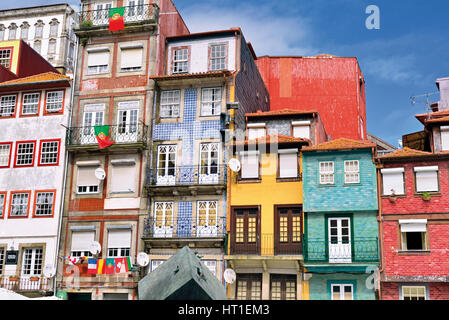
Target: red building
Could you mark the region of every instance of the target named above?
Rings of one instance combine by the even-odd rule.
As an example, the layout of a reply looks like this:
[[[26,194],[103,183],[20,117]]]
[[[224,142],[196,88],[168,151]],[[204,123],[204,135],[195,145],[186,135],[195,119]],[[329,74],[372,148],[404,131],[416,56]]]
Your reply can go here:
[[[449,128],[449,112],[441,102],[438,109],[431,113],[416,116],[424,125],[425,129],[419,136],[422,141],[416,145],[428,146],[419,151],[407,147],[389,154],[378,157],[378,174],[381,220],[380,228],[382,257],[380,272],[381,300],[449,300],[449,252],[447,242],[449,235]]]
[[[258,57],[256,63],[270,95],[270,110],[286,109],[303,110],[317,110],[322,118],[327,131],[331,139],[343,138],[358,139],[366,139],[366,122],[365,83],[363,74],[356,58],[350,57],[338,57],[330,55],[320,55],[311,57],[291,56],[266,56]]]

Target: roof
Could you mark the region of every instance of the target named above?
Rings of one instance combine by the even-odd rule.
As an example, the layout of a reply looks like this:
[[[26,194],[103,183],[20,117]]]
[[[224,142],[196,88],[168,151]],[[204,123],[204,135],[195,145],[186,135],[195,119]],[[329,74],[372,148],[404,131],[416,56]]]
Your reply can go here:
[[[429,113],[419,114],[415,115],[415,116],[420,122],[424,124],[429,122],[429,121],[435,122],[437,121],[432,121],[438,119],[448,116],[449,116],[449,110],[440,110],[442,111],[438,111]]]
[[[156,75],[150,76],[150,79],[157,80],[173,80],[180,79],[197,78],[218,77],[225,76],[229,76],[233,73],[232,72],[227,70],[224,70],[220,71],[205,72],[195,73],[176,74],[164,75]]]
[[[433,153],[424,151],[417,150],[406,147],[402,148],[404,149],[400,149],[391,153],[386,154],[378,157],[378,159],[384,159],[403,158],[416,157],[425,156],[429,156],[434,155]]]
[[[449,114],[448,116],[444,116],[439,118],[433,119],[425,120],[426,123],[438,123],[449,122]]]
[[[253,139],[248,139],[240,141],[236,141],[233,145],[250,145],[259,143],[268,143],[266,144],[273,143],[283,144],[296,143],[301,143],[310,144],[310,139],[291,137],[293,136],[282,135],[276,134],[274,135],[270,135],[259,138]]]
[[[240,33],[242,32],[240,28],[238,27],[233,27],[233,28],[222,30],[209,31],[203,32],[186,34],[167,37],[166,38],[167,41],[183,39],[193,38],[206,36],[227,34],[231,34]]]
[[[367,133],[367,138],[374,143],[376,143],[376,144],[378,148],[382,148],[385,150],[391,149],[396,150],[397,148],[383,140],[378,137],[373,135],[369,133]]]
[[[52,72],[45,72],[47,73],[43,73],[31,76],[16,79],[0,83],[0,86],[8,86],[25,84],[42,82],[55,81],[59,81],[70,80],[70,78],[69,77],[58,73]]]
[[[366,140],[355,140],[344,138],[337,139],[326,142],[312,146],[302,148],[303,151],[321,151],[340,150],[363,149],[368,148],[372,148],[376,147],[376,144],[370,141]]]
[[[265,112],[258,110],[257,112],[253,113],[248,113],[244,116],[249,117],[260,117],[281,116],[300,115],[318,113],[317,111],[313,110],[305,111],[307,110],[300,110],[284,109],[282,110],[277,110],[265,111]]]

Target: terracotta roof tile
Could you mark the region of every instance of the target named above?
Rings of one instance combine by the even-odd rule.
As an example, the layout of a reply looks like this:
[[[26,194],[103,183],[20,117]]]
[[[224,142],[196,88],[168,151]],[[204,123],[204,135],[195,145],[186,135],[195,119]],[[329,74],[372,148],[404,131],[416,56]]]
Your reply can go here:
[[[449,122],[449,115],[447,116],[445,116],[438,118],[433,119],[425,120],[425,123],[436,123],[445,122]]]
[[[282,135],[276,134],[278,135],[270,135],[255,139],[248,139],[241,141],[236,141],[234,145],[244,145],[260,143],[273,143],[277,142],[278,144],[293,143],[305,143],[310,144],[310,139],[291,137],[293,136]]]
[[[0,83],[0,86],[11,85],[20,84],[33,83],[49,81],[63,80],[67,80],[71,79],[67,76],[58,73],[52,72],[46,72],[48,73],[43,73],[31,76],[16,79]]]
[[[438,120],[447,116],[449,116],[449,110],[440,110],[442,111],[438,111],[429,113],[419,114],[415,115],[415,119],[416,117],[420,122],[424,124],[429,122],[432,123],[437,122],[439,121],[432,121],[438,119]]]
[[[433,155],[433,153],[413,149],[406,147],[402,148],[404,149],[400,149],[391,153],[386,154],[378,157],[380,159],[400,158],[407,157],[415,157]]]
[[[356,140],[344,138],[337,139],[326,142],[316,145],[303,148],[303,151],[315,151],[338,150],[344,150],[357,149],[372,148],[377,146],[373,142],[366,140]]]
[[[313,110],[300,110],[285,109],[281,110],[277,110],[265,111],[266,112],[260,111],[260,110],[254,113],[248,113],[244,116],[249,117],[261,117],[272,116],[293,115],[299,115],[317,113],[317,111]]]

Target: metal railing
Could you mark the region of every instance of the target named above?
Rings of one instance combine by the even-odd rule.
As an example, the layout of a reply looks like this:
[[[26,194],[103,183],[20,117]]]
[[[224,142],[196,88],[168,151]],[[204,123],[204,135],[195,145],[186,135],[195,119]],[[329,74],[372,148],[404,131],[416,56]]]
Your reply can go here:
[[[290,235],[276,233],[270,234],[239,235],[234,233],[229,234],[230,248],[230,254],[233,255],[239,254],[256,255],[302,255],[302,244],[301,239],[294,239],[300,241],[293,241],[291,233]]]
[[[199,219],[193,217],[189,218],[162,219],[152,218],[145,218],[143,237],[146,238],[224,238],[226,231],[226,218],[222,217],[205,219]]]
[[[143,5],[126,6],[124,13],[124,23],[142,22],[152,20],[157,21],[159,9],[156,4],[145,4]],[[86,29],[93,26],[102,26],[109,25],[109,8],[103,8],[105,9],[93,10],[87,10],[80,12],[80,29]]]
[[[5,276],[2,278],[0,278],[0,287],[8,290],[20,292],[31,292],[46,291],[50,291],[51,287],[52,281],[46,278],[40,277],[9,277]]]
[[[336,263],[369,262],[379,262],[378,237],[375,238],[355,238],[347,243],[333,243],[333,242],[321,239],[304,239],[304,261],[312,263]]]
[[[141,123],[137,124],[121,125],[110,125],[109,134],[109,140],[118,143],[126,144],[137,143],[141,143],[146,144],[148,128],[148,126]],[[99,144],[95,135],[94,126],[85,126],[83,127],[71,127],[67,129],[67,146],[79,146],[95,145]]]
[[[149,186],[171,186],[194,185],[211,185],[226,184],[226,177],[227,165],[213,165],[205,166],[197,165],[195,166],[177,166],[154,169],[147,168],[146,184]]]

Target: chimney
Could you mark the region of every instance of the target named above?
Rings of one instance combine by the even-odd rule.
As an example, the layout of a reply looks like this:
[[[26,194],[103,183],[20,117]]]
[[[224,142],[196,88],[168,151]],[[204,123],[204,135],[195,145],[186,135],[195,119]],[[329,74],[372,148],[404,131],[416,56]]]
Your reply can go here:
[[[440,94],[440,100],[438,104],[438,111],[447,110],[449,109],[449,77],[445,78],[441,78],[436,80],[436,84],[439,90]]]

